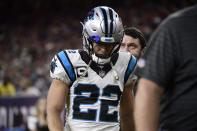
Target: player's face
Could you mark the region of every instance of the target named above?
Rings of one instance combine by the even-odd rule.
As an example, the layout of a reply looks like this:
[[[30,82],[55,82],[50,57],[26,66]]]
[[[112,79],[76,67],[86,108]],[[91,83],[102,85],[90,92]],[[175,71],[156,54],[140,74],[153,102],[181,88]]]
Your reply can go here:
[[[102,44],[98,43],[100,44],[96,43],[93,43],[93,47],[95,54],[100,56],[103,57],[109,57],[114,45],[112,44],[104,43],[106,44]]]
[[[140,55],[141,57],[142,51],[140,43],[139,38],[136,39],[130,36],[126,35],[124,35],[122,43],[120,49],[122,51],[127,51],[131,53],[133,55],[138,59],[139,59]]]

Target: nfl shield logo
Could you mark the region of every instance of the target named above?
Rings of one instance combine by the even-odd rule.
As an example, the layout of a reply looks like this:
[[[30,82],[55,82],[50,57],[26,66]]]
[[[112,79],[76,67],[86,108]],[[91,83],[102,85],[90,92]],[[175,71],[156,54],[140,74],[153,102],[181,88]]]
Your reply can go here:
[[[99,70],[99,76],[103,78],[105,75],[105,71],[101,70],[100,72]]]

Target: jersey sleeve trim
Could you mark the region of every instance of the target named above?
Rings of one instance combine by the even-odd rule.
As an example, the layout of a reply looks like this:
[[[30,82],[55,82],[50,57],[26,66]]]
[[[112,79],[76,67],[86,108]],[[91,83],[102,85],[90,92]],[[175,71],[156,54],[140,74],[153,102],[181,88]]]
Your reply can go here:
[[[68,76],[72,82],[76,80],[76,77],[73,66],[66,52],[64,51],[60,51],[62,52],[59,52],[57,56],[64,69],[68,75]]]
[[[132,55],[131,54],[131,58],[128,65],[127,69],[125,73],[124,80],[124,85],[126,83],[130,75],[134,69],[137,62],[136,58]]]

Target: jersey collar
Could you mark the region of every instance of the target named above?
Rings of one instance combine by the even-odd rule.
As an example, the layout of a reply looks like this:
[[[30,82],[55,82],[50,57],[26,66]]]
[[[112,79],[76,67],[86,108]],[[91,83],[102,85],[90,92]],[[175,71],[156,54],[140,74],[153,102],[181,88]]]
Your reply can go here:
[[[102,69],[96,62],[92,61],[91,65],[90,66],[91,69],[94,70],[102,79],[112,68],[110,64],[110,63],[105,64]],[[91,58],[87,53],[87,52],[83,50],[79,50],[79,54],[80,54],[83,61],[88,65],[91,59]],[[114,54],[113,54],[110,60],[111,61],[113,65],[115,65],[118,59],[119,55],[120,54],[116,53]]]

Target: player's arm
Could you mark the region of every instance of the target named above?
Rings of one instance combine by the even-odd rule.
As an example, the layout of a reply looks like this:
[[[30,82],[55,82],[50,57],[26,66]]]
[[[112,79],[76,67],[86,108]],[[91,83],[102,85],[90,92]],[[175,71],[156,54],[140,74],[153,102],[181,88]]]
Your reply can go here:
[[[121,131],[134,131],[134,118],[133,114],[134,104],[134,100],[133,87],[135,83],[135,81],[133,81],[125,87],[123,91],[120,103],[120,115],[121,127]]]
[[[163,88],[160,87],[160,86],[153,82],[147,79],[143,78],[141,79],[140,79],[138,84],[138,88],[135,100],[135,114],[134,112],[135,119],[136,131],[156,131],[158,130],[159,112],[160,102],[160,98],[163,92]]]
[[[54,79],[51,85],[48,93],[47,102],[47,114],[48,126],[51,131],[63,131],[63,126],[60,115],[61,115],[61,113],[64,108],[66,100],[68,95],[69,89],[68,85],[61,81],[56,79]]]

